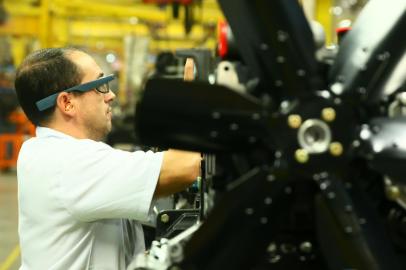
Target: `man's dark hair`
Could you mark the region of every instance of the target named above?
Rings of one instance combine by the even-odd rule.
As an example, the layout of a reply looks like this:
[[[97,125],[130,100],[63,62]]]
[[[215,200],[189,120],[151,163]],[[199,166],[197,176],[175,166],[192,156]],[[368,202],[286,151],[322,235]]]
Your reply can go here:
[[[83,75],[75,63],[71,61],[67,55],[72,52],[79,50],[74,48],[48,48],[35,51],[26,58],[17,70],[15,82],[15,87],[20,105],[30,121],[35,125],[40,125],[46,123],[54,111],[55,107],[50,108],[44,111],[39,111],[36,106],[36,102],[52,94],[74,86],[80,84]]]

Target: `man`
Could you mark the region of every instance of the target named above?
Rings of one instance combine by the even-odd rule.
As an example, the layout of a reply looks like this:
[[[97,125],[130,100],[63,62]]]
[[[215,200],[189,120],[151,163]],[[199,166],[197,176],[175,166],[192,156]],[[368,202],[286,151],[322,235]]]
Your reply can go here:
[[[54,48],[37,51],[27,57],[17,71],[15,85],[20,104],[31,122],[37,126],[35,137],[25,142],[20,152],[17,167],[19,206],[19,230],[22,265],[20,269],[125,269],[129,252],[124,243],[128,239],[126,235],[126,218],[141,221],[147,220],[153,198],[167,195],[181,190],[191,184],[199,174],[200,154],[173,150],[160,153],[144,152],[139,151],[131,153],[114,149],[100,141],[111,131],[111,103],[116,96],[109,88],[108,84],[115,76],[106,76],[91,56],[81,51],[69,48]],[[143,235],[139,224],[135,227],[136,243],[130,256],[144,251]]]

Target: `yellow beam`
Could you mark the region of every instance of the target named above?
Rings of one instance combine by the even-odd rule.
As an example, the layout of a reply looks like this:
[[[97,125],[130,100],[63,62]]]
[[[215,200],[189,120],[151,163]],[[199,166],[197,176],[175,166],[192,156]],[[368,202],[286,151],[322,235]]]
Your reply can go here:
[[[316,20],[322,24],[324,28],[326,35],[326,44],[329,45],[333,43],[333,32],[332,19],[331,12],[330,12],[333,2],[333,0],[317,0],[316,3]]]
[[[120,22],[108,21],[105,20],[103,21],[99,19],[95,20],[83,19],[77,20],[71,20],[69,23],[69,28],[68,32],[69,36],[80,36],[92,38],[114,37],[117,38],[122,37],[127,34],[132,33],[139,35],[149,35],[149,31],[148,27],[144,24],[131,25]],[[54,31],[57,31],[57,28],[54,28]]]
[[[139,20],[143,20],[151,22],[164,22],[167,18],[167,13],[165,10],[161,10],[157,7],[148,5],[138,4],[127,6],[113,4],[99,3],[98,4],[80,0],[73,0],[69,1],[63,0],[53,0],[53,4],[50,9],[58,16],[77,17],[111,17],[122,18],[127,17],[129,18],[134,17]]]
[[[12,35],[33,36],[38,36],[39,30],[39,23],[38,18],[34,17],[26,16],[16,16],[8,18],[8,19],[5,24],[1,25],[0,28],[0,35]]]
[[[10,43],[10,45],[11,53],[13,57],[13,62],[14,66],[19,66],[22,62],[26,55],[27,51],[26,52],[27,45],[30,40],[25,37],[17,36],[15,36],[9,39]]]
[[[67,1],[63,0],[42,0],[40,8],[18,2],[10,2],[13,0],[6,0],[5,5],[10,17],[8,23],[0,28],[0,34],[8,34],[39,35],[42,46],[49,46],[53,36],[59,41],[68,39],[70,35],[92,35],[101,37],[108,36],[122,36],[130,33],[134,33],[144,35],[150,35],[149,30],[146,25],[150,23],[158,23],[155,27],[157,36],[164,36],[169,39],[173,37],[178,38],[185,37],[182,20],[169,20],[170,16],[167,11],[160,10],[155,5],[135,4],[128,6],[122,6],[110,4],[90,2],[86,1],[76,0]],[[195,9],[199,22],[193,28],[190,38],[195,39],[194,35],[200,37],[204,31],[201,24],[215,24],[222,15],[216,3],[212,1],[203,1],[203,7],[204,11],[201,15],[199,9]]]
[[[9,0],[6,0],[4,3],[5,10],[9,16],[7,20],[4,24],[0,26],[0,35],[11,35],[34,36],[38,36],[39,30],[40,28],[38,19],[40,15],[40,8],[25,4],[21,2],[17,2]]]
[[[19,2],[8,0],[4,1],[4,6],[7,13],[12,15],[13,16],[39,16],[40,14],[40,8],[36,6],[29,5]]]
[[[43,48],[49,47],[50,45],[49,35],[50,21],[50,15],[49,10],[50,0],[41,0],[41,6],[40,11],[41,9],[40,22],[40,43]]]
[[[52,46],[61,47],[69,45],[82,46],[91,50],[91,51],[106,50],[113,50],[119,52],[123,50],[123,38],[90,38],[82,36],[78,36],[69,38],[69,42],[65,43],[59,40],[54,40]],[[166,50],[174,51],[180,48],[194,48],[198,47],[205,48],[215,49],[216,45],[216,40],[212,39],[205,40],[203,43],[197,41],[189,40],[153,40],[151,39],[150,43],[149,48],[152,53],[161,51]]]
[[[99,38],[101,41],[105,38],[119,38],[131,34],[141,36],[146,36],[162,40],[191,40],[197,41],[205,38],[206,35],[209,30],[201,25],[195,25],[187,37],[184,31],[183,24],[179,22],[174,22],[169,24],[164,27],[154,29],[152,32],[148,26],[144,24],[139,24],[133,25],[113,20],[91,19],[78,19],[80,18],[68,21],[64,19],[53,19],[51,31],[53,36],[59,41],[66,40],[67,43],[71,37]]]
[[[204,23],[207,22],[212,22],[217,23],[219,19],[220,20],[225,20],[225,18],[219,5],[217,1],[211,0],[206,0],[202,1],[202,10],[198,9],[197,12],[201,12],[201,19],[200,21]]]
[[[164,41],[151,40],[150,47],[151,52],[155,52],[159,51],[168,50],[175,51],[176,49],[185,48],[207,48],[212,49],[214,50],[216,46],[216,40],[212,39],[209,39],[204,41],[204,43],[198,41],[188,40],[162,40]]]

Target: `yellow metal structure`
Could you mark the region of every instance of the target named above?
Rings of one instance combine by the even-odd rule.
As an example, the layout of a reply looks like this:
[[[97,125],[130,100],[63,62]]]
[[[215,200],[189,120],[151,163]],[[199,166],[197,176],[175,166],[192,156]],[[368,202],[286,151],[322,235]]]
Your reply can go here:
[[[124,40],[126,36],[145,37],[150,37],[150,50],[153,52],[183,48],[203,47],[214,49],[216,45],[216,24],[218,20],[224,18],[215,0],[206,0],[200,5],[193,9],[196,22],[190,33],[186,34],[184,28],[184,23],[185,14],[184,9],[180,9],[179,18],[173,19],[171,7],[163,8],[150,4],[145,4],[140,1],[126,0],[4,0],[4,6],[8,16],[6,23],[0,26],[0,36],[9,36],[15,66],[19,65],[29,51],[34,48],[49,47],[60,47],[70,45],[84,47],[92,51],[114,51],[120,56],[124,57]],[[120,74],[120,89],[124,89],[126,84],[126,74]],[[119,99],[125,104],[125,94],[119,92]]]
[[[197,21],[190,33],[186,36],[183,25],[184,13],[182,8],[178,19],[173,19],[170,7],[163,9],[155,5],[125,0],[112,1],[80,0],[56,0],[26,1],[5,0],[4,4],[9,17],[8,21],[0,29],[0,35],[27,36],[38,38],[42,47],[57,46],[70,44],[94,47],[101,42],[106,43],[106,47],[115,46],[120,46],[125,35],[152,36],[152,47],[170,49],[176,48],[183,43],[185,47],[199,46],[204,47],[214,46],[215,34],[212,30],[219,19],[224,18],[215,0],[204,0],[200,8],[195,8],[194,16]]]
[[[216,0],[203,0],[201,6],[194,9],[197,22],[189,35],[185,34],[183,23],[184,16],[184,10],[180,9],[179,19],[174,20],[172,16],[172,11],[170,7],[164,9],[152,4],[143,4],[141,0],[13,0],[3,0],[5,8],[9,16],[8,21],[0,27],[0,35],[6,35],[18,38],[18,43],[22,37],[38,39],[40,47],[75,45],[93,48],[107,48],[122,52],[123,39],[126,35],[145,36],[152,36],[150,47],[152,51],[171,50],[178,48],[203,47],[214,48],[216,44],[215,35],[217,21],[224,18],[220,10]],[[311,12],[315,19],[324,26],[326,33],[326,44],[332,44],[333,38],[331,9],[334,4],[334,0],[312,0],[315,10]],[[19,49],[14,53],[21,53]],[[20,55],[14,59],[21,59]],[[299,1],[305,4],[305,0]]]
[[[326,45],[330,45],[334,42],[332,19],[331,13],[331,9],[334,3],[333,0],[316,0],[316,5],[315,20],[321,23],[325,31],[326,35]]]

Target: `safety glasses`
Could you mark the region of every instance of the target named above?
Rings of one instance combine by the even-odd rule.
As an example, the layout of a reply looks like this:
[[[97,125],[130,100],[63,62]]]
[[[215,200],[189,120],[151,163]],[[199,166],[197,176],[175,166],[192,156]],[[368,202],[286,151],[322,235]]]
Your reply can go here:
[[[40,100],[36,102],[36,105],[39,111],[43,111],[54,106],[56,103],[57,96],[62,92],[67,92],[67,93],[76,91],[80,92],[84,92],[89,91],[94,89],[103,94],[109,93],[110,89],[109,86],[109,82],[115,79],[115,76],[116,75],[113,74],[82,84],[60,91]]]

